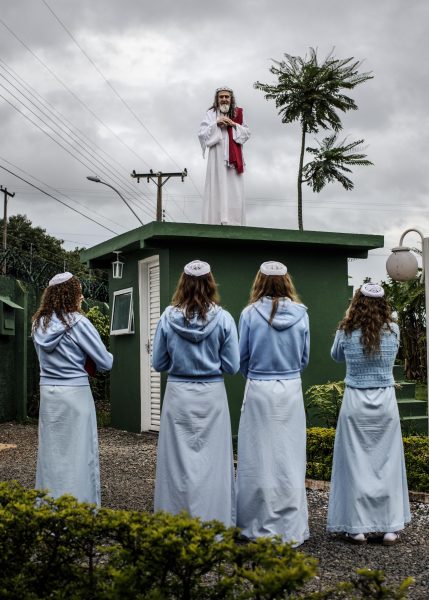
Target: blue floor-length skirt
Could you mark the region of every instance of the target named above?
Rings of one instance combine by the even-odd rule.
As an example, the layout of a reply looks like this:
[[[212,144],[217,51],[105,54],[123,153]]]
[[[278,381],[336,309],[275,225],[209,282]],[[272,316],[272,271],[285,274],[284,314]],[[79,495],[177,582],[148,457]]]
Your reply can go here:
[[[93,397],[89,386],[48,386],[40,386],[39,439],[36,478],[36,489],[49,489],[49,494],[56,498],[64,494],[71,494],[80,501],[100,505],[100,480],[97,424]]]
[[[175,514],[186,510],[192,517],[199,517],[203,520],[217,519],[227,526],[235,525],[235,498],[233,456],[230,418],[224,382],[184,382],[168,381],[166,388],[162,410],[158,445],[155,490],[155,510],[162,510]]]
[[[306,460],[306,423],[302,392],[301,379],[291,380],[248,380],[239,427],[238,441],[237,488],[237,523],[246,537],[253,539],[258,537],[279,535],[284,542],[293,542],[295,546],[302,544],[309,536],[307,502],[305,484]]]
[[[394,387],[363,389],[346,387],[336,432],[330,493],[328,511],[327,530],[331,532],[363,533],[376,532],[395,532],[401,530],[411,518],[410,513],[403,447],[398,409]]]

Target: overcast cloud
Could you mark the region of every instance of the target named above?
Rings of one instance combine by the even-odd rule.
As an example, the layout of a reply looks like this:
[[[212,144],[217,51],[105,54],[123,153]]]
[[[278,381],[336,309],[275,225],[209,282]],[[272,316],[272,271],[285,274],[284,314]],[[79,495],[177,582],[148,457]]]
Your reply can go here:
[[[349,263],[355,286],[365,275],[382,278],[388,249],[396,245],[403,230],[416,226],[429,236],[429,194],[427,148],[429,139],[428,94],[429,68],[427,34],[429,6],[426,0],[361,0],[358,4],[336,0],[236,0],[232,2],[116,0],[17,0],[3,3],[0,18],[0,164],[36,184],[103,225],[106,229],[70,210],[0,169],[0,184],[17,194],[9,203],[9,214],[23,213],[53,235],[66,240],[66,248],[93,245],[139,224],[117,195],[106,187],[86,181],[87,174],[96,174],[114,184],[132,204],[145,223],[154,219],[155,185],[130,179],[130,171],[180,171],[186,166],[190,175],[183,184],[176,178],[164,186],[167,220],[199,223],[205,166],[196,134],[202,115],[213,100],[214,88],[224,84],[234,88],[239,105],[243,106],[253,135],[245,147],[247,170],[245,178],[249,225],[296,229],[296,176],[299,147],[299,126],[282,125],[273,103],[265,101],[262,93],[253,88],[254,81],[271,82],[270,59],[282,59],[284,52],[303,56],[311,45],[322,59],[334,46],[337,58],[352,56],[364,61],[361,70],[373,72],[374,78],[352,92],[360,110],[343,116],[344,133],[350,140],[364,138],[367,155],[375,166],[354,170],[355,191],[346,192],[338,185],[329,185],[320,195],[304,189],[304,228],[310,230],[384,234],[386,248],[374,251],[370,260]],[[405,238],[410,245],[418,245],[418,236],[411,234]],[[93,62],[119,94],[119,98],[95,68]],[[44,98],[43,115],[38,97]]]

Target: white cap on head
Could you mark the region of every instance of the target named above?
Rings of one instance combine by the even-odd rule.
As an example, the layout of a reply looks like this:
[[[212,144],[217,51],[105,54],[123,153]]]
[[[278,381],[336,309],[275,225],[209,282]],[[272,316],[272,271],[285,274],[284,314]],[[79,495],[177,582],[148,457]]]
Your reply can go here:
[[[185,274],[197,277],[205,275],[210,273],[211,269],[210,265],[206,262],[196,259],[186,264],[184,268],[184,272]]]
[[[287,272],[287,267],[283,263],[276,261],[267,261],[262,263],[260,267],[260,272],[265,275],[271,276],[278,275],[285,275]]]
[[[52,278],[51,278],[48,284],[48,287],[54,286],[63,283],[67,281],[73,277],[73,274],[69,272],[66,272],[57,274]]]
[[[361,293],[365,296],[369,297],[378,298],[383,297],[385,293],[383,287],[376,283],[373,283],[370,282],[363,284],[360,289]]]

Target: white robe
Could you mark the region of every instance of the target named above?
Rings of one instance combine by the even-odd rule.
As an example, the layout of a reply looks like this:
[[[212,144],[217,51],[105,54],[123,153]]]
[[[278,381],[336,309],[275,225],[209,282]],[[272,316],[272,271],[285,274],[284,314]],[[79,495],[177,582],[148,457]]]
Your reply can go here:
[[[395,391],[393,387],[361,389],[346,387],[336,432],[327,524],[327,530],[331,532],[346,532],[351,534],[377,532],[395,532],[403,529],[405,524],[411,520],[401,430]]]
[[[236,169],[229,165],[229,140],[226,126],[222,128],[217,125],[218,112],[211,108],[206,114],[200,126],[198,135],[204,155],[207,147],[209,151],[203,203],[203,211],[202,222],[208,224],[245,225],[245,204],[243,178],[243,174],[237,174]],[[250,131],[244,119],[242,125],[237,124],[233,131],[233,138],[237,144],[243,145],[250,138]]]
[[[224,382],[190,382],[168,381],[163,402],[157,457],[154,508],[175,514],[186,511],[193,517],[199,517],[204,521],[216,519],[224,523],[227,527],[235,525],[235,495],[232,438],[229,411]]]
[[[295,547],[302,544],[309,536],[307,502],[305,484],[306,460],[306,423],[301,382],[299,378],[288,380],[247,380],[246,388],[238,434],[237,488],[237,526],[241,528],[243,535],[251,539],[261,537],[278,535],[286,542],[292,542]]]
[[[63,386],[45,385],[40,387],[39,437],[36,478],[36,489],[47,489],[54,499],[64,494],[70,494],[80,501],[100,505],[100,482],[98,440],[95,408],[90,386]]]

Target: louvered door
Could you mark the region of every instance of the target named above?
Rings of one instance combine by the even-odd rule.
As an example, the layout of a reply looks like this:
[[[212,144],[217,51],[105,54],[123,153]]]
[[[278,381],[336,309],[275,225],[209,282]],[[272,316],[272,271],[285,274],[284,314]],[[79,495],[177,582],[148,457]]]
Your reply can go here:
[[[160,375],[151,366],[152,347],[157,324],[160,316],[160,286],[159,257],[155,256],[140,262],[140,274],[141,346],[141,430],[159,431],[160,421],[161,387]]]

